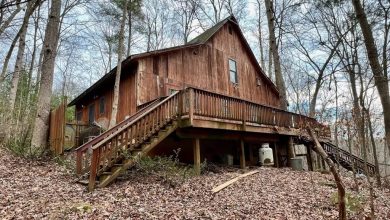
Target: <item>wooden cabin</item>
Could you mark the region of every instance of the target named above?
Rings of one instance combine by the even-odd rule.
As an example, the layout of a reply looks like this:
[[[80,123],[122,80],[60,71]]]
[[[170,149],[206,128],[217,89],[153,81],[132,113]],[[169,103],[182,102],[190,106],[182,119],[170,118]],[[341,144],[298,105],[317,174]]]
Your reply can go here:
[[[141,107],[147,103],[157,98],[167,96],[174,91],[181,90],[188,87],[193,87],[262,104],[274,107],[279,107],[279,94],[276,87],[260,67],[241,31],[234,17],[228,17],[185,45],[130,56],[124,61],[121,76],[119,106],[117,120],[121,121],[133,114]],[[116,70],[115,68],[72,101],[69,105],[76,105],[77,119],[84,122],[92,122],[101,118],[109,119],[111,115],[111,108],[113,96],[113,88]]]
[[[117,118],[118,124],[97,137],[77,148],[77,173],[81,174],[89,172],[89,186],[92,191],[99,179],[99,187],[107,185],[134,163],[139,156],[171,154],[180,147],[179,157],[182,161],[195,164],[195,168],[199,169],[200,162],[205,161],[219,163],[232,163],[244,167],[248,165],[257,165],[260,146],[265,143],[270,144],[276,166],[285,166],[289,164],[288,158],[295,157],[294,152],[288,151],[287,146],[296,143],[304,143],[309,147],[310,138],[304,129],[308,123],[317,129],[318,134],[322,140],[328,140],[330,136],[329,128],[318,123],[315,119],[281,110],[279,93],[275,85],[266,75],[259,65],[235,18],[231,15],[185,45],[133,55],[123,61],[120,84],[119,103]],[[111,114],[116,67],[68,104],[76,106],[76,120],[86,123],[98,122],[103,127],[107,127]],[[308,147],[307,159],[311,170],[311,151]],[[122,157],[124,150],[132,155],[131,159]]]

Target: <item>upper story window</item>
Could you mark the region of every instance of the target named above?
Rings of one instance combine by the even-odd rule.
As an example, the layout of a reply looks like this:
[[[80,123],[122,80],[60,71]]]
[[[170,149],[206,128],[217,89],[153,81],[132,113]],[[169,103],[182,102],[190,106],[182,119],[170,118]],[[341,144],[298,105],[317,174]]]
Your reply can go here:
[[[88,120],[89,124],[92,124],[95,120],[95,105],[94,103],[90,105],[89,104],[88,111]]]
[[[104,96],[100,98],[99,103],[99,112],[100,114],[104,114],[105,112],[105,97]]]
[[[82,119],[82,111],[78,111],[76,115],[76,119],[77,121],[81,121]]]
[[[238,84],[237,67],[236,61],[232,59],[229,59],[229,69],[230,77],[230,81],[235,84]]]

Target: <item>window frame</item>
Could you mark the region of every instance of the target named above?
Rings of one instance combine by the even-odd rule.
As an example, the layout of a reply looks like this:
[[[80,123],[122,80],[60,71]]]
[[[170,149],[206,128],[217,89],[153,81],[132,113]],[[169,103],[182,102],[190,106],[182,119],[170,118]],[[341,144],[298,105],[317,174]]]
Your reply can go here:
[[[237,65],[237,61],[231,58],[229,58],[228,61],[229,74],[229,78],[230,82],[236,85],[238,85],[238,74]],[[235,70],[231,69],[231,62],[234,63]],[[234,74],[234,79],[233,81],[232,74]]]
[[[95,103],[93,103],[89,105],[88,108],[88,124],[92,124],[96,119],[95,115],[96,113],[96,107]],[[91,118],[91,113],[92,115],[93,118]],[[91,120],[92,119],[94,120]]]
[[[105,96],[103,96],[99,98],[99,115],[101,115],[105,113],[106,111],[106,109]],[[103,111],[102,109],[103,106]]]
[[[76,112],[76,121],[82,121],[83,115],[83,114],[82,110],[80,110]]]

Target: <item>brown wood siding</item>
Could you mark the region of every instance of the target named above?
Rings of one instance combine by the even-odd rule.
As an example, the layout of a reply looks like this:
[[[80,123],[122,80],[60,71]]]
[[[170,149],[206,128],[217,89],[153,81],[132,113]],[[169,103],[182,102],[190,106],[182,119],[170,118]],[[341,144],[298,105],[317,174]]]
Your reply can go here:
[[[231,35],[228,30],[228,23],[210,39],[208,44],[193,48],[188,48],[139,59],[137,98],[137,104],[140,105],[161,96],[168,95],[169,89],[181,89],[187,86],[192,86],[227,95],[245,99],[258,103],[278,107],[279,105],[279,99],[278,94],[270,89],[271,85],[266,81],[265,77],[258,73],[256,65],[251,58],[234,27]],[[234,84],[230,82],[229,68],[228,63],[229,58],[235,60],[237,65],[238,84]],[[257,85],[259,79],[261,85]]]
[[[76,106],[76,117],[78,112],[82,111],[82,122],[88,122],[88,110],[90,105],[95,104],[95,113],[94,111],[95,121],[104,118],[109,120],[111,116],[113,95],[113,82],[106,85],[102,88],[93,92],[90,96],[83,101],[79,102]],[[126,116],[130,116],[136,112],[136,71],[133,66],[122,73],[120,88],[120,92],[118,109],[117,120],[118,122],[124,120]],[[105,109],[104,113],[100,114],[100,99],[104,96],[105,105]]]

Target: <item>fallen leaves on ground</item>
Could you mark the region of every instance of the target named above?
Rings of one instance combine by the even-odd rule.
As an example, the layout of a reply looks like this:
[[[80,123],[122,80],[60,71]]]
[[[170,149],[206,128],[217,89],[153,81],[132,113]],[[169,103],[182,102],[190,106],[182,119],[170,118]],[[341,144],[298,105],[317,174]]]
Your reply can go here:
[[[126,179],[118,181],[111,186],[88,193],[85,187],[74,182],[78,179],[64,167],[52,162],[29,161],[12,155],[4,149],[0,149],[0,215],[2,219],[119,219],[123,218],[140,219],[336,219],[338,215],[337,206],[333,203],[331,198],[337,190],[334,186],[332,176],[315,172],[306,172],[292,171],[287,168],[282,169],[270,168],[259,168],[259,173],[243,178],[219,192],[215,194],[211,193],[211,189],[241,174],[242,170],[229,168],[217,173],[208,173],[198,177],[192,177],[179,186],[170,187],[163,183],[159,177],[154,175],[146,175],[139,172],[129,172]],[[343,179],[349,193],[363,197],[365,202],[360,210],[349,214],[349,218],[361,218],[369,215],[369,210],[367,185],[364,180],[359,180],[361,190],[359,194],[352,190],[354,182],[350,176],[344,175]],[[390,190],[375,188],[375,205],[377,219],[390,219]]]

